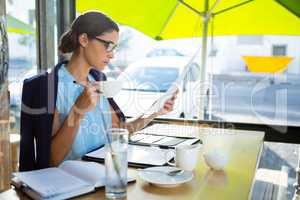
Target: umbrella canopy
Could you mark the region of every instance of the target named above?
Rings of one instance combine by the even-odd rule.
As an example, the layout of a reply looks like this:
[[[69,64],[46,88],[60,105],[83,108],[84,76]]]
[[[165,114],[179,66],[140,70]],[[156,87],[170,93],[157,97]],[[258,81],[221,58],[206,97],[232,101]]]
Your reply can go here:
[[[217,0],[163,0],[143,0],[139,1],[133,0],[114,0],[110,1],[104,0],[77,0],[76,8],[78,12],[83,12],[87,10],[94,9],[99,10],[106,13],[121,24],[129,25],[154,38],[167,39],[191,37],[202,35],[202,26],[203,21],[201,17],[205,12],[205,2],[208,2],[208,11],[212,8]],[[213,27],[213,36],[230,35],[300,35],[300,5],[300,1],[276,0],[221,0],[215,7],[212,13],[210,23],[213,23],[213,26],[208,25],[208,35],[210,35]]]
[[[31,25],[24,22],[10,15],[7,15],[7,28],[8,32],[12,32],[20,34],[34,34],[35,32],[35,30]]]

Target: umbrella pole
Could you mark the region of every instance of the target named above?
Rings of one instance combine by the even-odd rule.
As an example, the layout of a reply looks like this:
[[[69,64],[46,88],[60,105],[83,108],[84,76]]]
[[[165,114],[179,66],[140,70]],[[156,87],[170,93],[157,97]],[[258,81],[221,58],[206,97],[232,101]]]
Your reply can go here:
[[[201,61],[201,66],[200,89],[200,112],[199,116],[201,120],[204,120],[207,107],[207,101],[206,97],[207,93],[206,91],[207,89],[207,84],[206,84],[208,80],[207,81],[206,70],[206,65],[207,47],[207,39],[208,23],[208,19],[205,17],[203,17],[203,26],[202,33],[203,31],[202,38],[202,42]]]
[[[200,120],[204,120],[208,103],[209,100],[205,97],[207,97],[207,92],[206,92],[208,88],[207,87],[208,80],[206,74],[206,66],[207,46],[207,40],[208,30],[209,16],[207,15],[209,7],[209,3],[208,0],[205,0],[204,3],[204,13],[203,18],[202,37],[202,43],[201,60],[200,87],[200,91],[199,108],[200,106],[199,114],[199,118]]]
[[[210,11],[209,8],[209,0],[205,0],[204,3],[204,14],[202,15],[203,19],[202,36],[202,41],[201,62],[200,93],[200,97],[199,108],[200,106],[199,116],[200,120],[204,120],[206,117],[207,111],[208,113],[208,119],[211,120],[211,114],[212,100],[211,96],[212,90],[211,92],[212,84],[212,79],[211,75],[207,76],[207,68],[206,64],[207,58],[207,49],[208,29],[209,21],[213,13],[212,13],[215,8],[220,1],[220,0],[215,1]]]

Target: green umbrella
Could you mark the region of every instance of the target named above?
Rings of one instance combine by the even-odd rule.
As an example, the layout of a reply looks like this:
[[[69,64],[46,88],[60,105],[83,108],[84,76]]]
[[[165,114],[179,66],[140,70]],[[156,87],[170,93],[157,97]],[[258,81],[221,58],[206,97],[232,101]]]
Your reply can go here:
[[[300,35],[300,1],[282,0],[138,0],[78,0],[76,2],[76,8],[78,12],[83,12],[91,9],[103,11],[121,24],[128,25],[133,27],[154,38],[160,39],[184,38],[189,37],[202,36],[201,67],[201,79],[203,82],[206,78],[206,69],[207,35],[219,36],[228,35]],[[202,98],[200,109],[203,112],[204,102]],[[201,87],[202,95],[205,89]],[[203,116],[202,112],[199,117]]]
[[[12,32],[20,34],[35,34],[35,30],[31,25],[24,22],[10,15],[7,15],[7,28],[8,32]]]
[[[77,0],[76,8],[78,12],[83,12],[90,9],[94,9],[102,11],[106,13],[118,22],[122,24],[129,25],[154,38],[170,39],[173,38],[182,38],[202,35],[202,17],[205,13],[205,2],[208,2],[208,12],[217,0],[187,0],[183,1],[179,0],[121,0]],[[213,11],[214,35],[279,35],[300,35],[300,20],[296,15],[300,16],[300,1],[282,0],[221,0],[216,6]],[[208,34],[212,33],[209,25]]]

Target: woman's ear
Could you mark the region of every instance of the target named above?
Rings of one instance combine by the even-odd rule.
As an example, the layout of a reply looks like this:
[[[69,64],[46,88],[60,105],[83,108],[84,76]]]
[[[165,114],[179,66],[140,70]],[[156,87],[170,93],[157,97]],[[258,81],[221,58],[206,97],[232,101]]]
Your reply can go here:
[[[78,38],[80,46],[85,47],[88,45],[88,37],[86,33],[84,33],[78,36],[80,37]]]

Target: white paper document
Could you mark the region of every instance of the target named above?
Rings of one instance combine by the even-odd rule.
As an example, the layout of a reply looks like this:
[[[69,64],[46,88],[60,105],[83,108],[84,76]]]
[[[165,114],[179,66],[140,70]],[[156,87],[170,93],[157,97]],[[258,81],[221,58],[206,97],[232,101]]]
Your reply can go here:
[[[171,85],[167,91],[156,101],[153,104],[145,113],[145,115],[148,115],[159,111],[164,105],[167,100],[171,99],[175,92],[179,90],[182,81],[183,81],[187,74],[190,69],[190,66],[194,59],[194,57],[193,56],[185,66],[183,70],[177,79]]]

